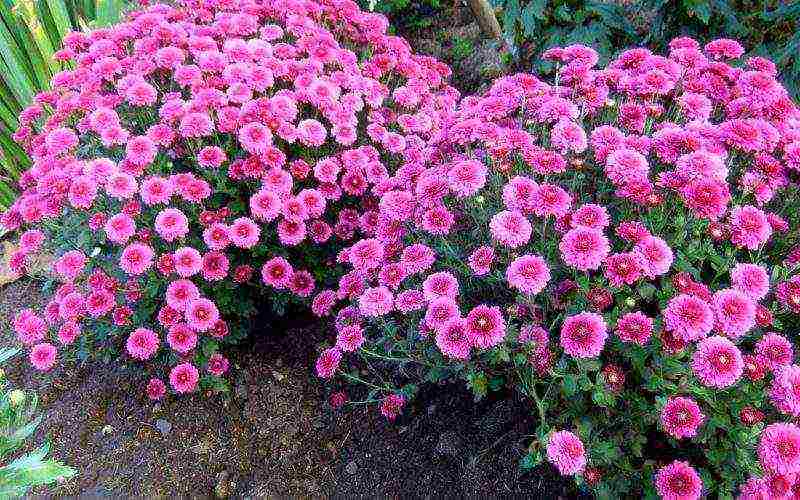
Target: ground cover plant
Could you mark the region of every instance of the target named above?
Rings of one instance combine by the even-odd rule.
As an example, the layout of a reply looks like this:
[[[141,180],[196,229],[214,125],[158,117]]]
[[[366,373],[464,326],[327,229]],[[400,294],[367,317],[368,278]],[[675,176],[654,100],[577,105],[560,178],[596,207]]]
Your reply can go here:
[[[335,251],[342,242],[374,230],[376,210],[369,193],[399,168],[425,163],[440,135],[442,120],[453,110],[458,93],[444,83],[450,69],[431,58],[413,55],[403,39],[386,35],[386,18],[363,12],[352,2],[192,2],[176,7],[159,4],[131,14],[126,22],[87,33],[69,32],[55,59],[75,65],[54,75],[51,90],[37,94],[35,102],[23,111],[14,139],[26,149],[34,164],[20,176],[21,195],[2,217],[3,227],[20,232],[18,251],[11,258],[11,267],[22,274],[32,254],[53,253],[52,300],[43,311],[22,310],[11,325],[36,368],[47,371],[63,356],[93,357],[142,363],[154,360],[169,367],[168,385],[176,392],[192,392],[198,385],[219,390],[229,363],[219,351],[220,343],[241,339],[259,290],[268,287],[272,305],[280,312],[289,300],[310,301],[318,285],[336,277]],[[152,398],[162,397],[168,384],[156,376],[147,389]]]
[[[316,368],[320,377],[368,385],[370,398],[390,420],[396,417],[421,383],[461,379],[479,396],[509,386],[527,397],[539,419],[524,468],[546,460],[603,496],[637,493],[672,498],[741,494],[745,498],[776,497],[794,492],[800,465],[800,429],[792,422],[800,410],[795,399],[800,391],[794,354],[800,286],[797,243],[800,113],[776,78],[775,66],[763,57],[740,60],[744,47],[732,40],[717,40],[702,46],[688,37],[673,40],[665,57],[640,48],[625,51],[603,68],[594,49],[576,45],[549,50],[544,56],[560,68],[552,84],[525,73],[501,78],[483,95],[464,97],[440,155],[423,170],[395,175],[381,198],[378,235],[358,241],[338,255],[351,268],[336,293],[357,290],[335,316],[336,342],[320,356]]]
[[[50,447],[45,444],[33,450],[26,450],[33,434],[41,422],[41,416],[37,414],[37,401],[35,393],[28,392],[17,388],[10,389],[4,374],[0,368],[0,389],[3,393],[0,397],[0,461],[0,494],[5,498],[16,497],[26,495],[32,487],[50,484],[59,480],[65,480],[75,475],[75,470],[48,457]],[[4,365],[7,360],[18,354],[19,350],[7,348],[0,350],[0,366]]]

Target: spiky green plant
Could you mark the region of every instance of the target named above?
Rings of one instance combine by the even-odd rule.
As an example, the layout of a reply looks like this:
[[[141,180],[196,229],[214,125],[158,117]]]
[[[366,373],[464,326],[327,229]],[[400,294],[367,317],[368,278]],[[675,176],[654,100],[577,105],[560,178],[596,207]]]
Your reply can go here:
[[[13,200],[15,193],[13,187],[21,172],[30,164],[30,160],[21,148],[10,138],[18,125],[17,117],[21,110],[30,103],[37,92],[48,88],[51,76],[64,68],[63,64],[53,60],[53,55],[60,47],[63,36],[69,31],[108,25],[119,20],[126,6],[125,0],[0,0],[0,209],[6,208]]]
[[[37,400],[35,394],[28,394],[20,389],[8,390],[8,382],[0,369],[0,499],[25,495],[34,486],[44,485],[69,478],[75,474],[75,470],[48,457],[50,447],[46,444],[26,453],[20,453],[20,450],[26,448],[29,440],[41,422],[41,415],[37,415]],[[0,349],[0,365],[18,353],[18,349]]]

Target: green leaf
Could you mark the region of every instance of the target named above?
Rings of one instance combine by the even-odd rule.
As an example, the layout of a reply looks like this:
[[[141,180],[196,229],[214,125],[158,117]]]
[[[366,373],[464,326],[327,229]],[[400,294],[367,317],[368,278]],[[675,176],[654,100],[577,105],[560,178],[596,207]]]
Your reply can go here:
[[[697,17],[703,24],[707,25],[711,16],[711,6],[708,0],[683,0],[683,4],[686,9],[688,14],[691,16]]]
[[[574,375],[565,375],[562,380],[562,388],[564,391],[566,397],[570,397],[576,393],[578,389],[577,380]]]

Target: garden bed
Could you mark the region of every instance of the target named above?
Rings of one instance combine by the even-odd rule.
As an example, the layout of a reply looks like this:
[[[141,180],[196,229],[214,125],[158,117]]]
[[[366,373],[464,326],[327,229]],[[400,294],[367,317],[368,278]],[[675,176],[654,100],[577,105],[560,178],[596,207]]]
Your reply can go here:
[[[233,392],[208,398],[200,394],[153,403],[145,398],[141,380],[109,364],[64,365],[51,374],[39,377],[22,357],[5,367],[12,382],[38,389],[45,420],[38,431],[40,440],[50,436],[54,456],[79,470],[77,477],[48,491],[58,495],[91,494],[121,496],[187,495],[276,496],[411,496],[418,497],[528,495],[551,498],[568,494],[568,484],[545,467],[523,474],[518,467],[532,423],[523,406],[512,399],[497,399],[474,405],[471,394],[458,386],[425,394],[393,424],[389,423],[372,408],[333,412],[324,402],[324,387],[308,372],[314,357],[313,342],[297,343],[296,338],[323,337],[314,324],[297,331],[263,333],[232,353]],[[0,312],[5,316],[39,298],[39,283],[23,280],[0,289]]]

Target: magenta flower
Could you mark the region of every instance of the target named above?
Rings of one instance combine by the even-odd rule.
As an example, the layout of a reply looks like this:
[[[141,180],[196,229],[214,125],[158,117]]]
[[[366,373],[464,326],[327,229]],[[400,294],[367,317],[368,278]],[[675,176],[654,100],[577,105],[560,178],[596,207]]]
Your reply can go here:
[[[340,364],[341,358],[341,351],[337,348],[331,348],[322,352],[316,362],[316,373],[321,378],[331,378]]]
[[[510,248],[516,248],[525,244],[530,240],[532,229],[530,222],[520,212],[502,211],[492,217],[489,224],[490,230],[493,238],[501,244]]]
[[[664,500],[695,500],[701,497],[703,485],[699,475],[694,468],[689,465],[688,462],[678,461],[673,462],[659,469],[656,473],[654,482],[659,496]]]
[[[765,213],[756,207],[750,206],[737,206],[731,212],[731,240],[735,245],[752,250],[756,250],[762,245],[767,242],[772,234],[772,229]]]
[[[541,292],[550,280],[550,271],[544,259],[537,255],[523,255],[511,262],[506,271],[506,279],[510,287],[514,288],[526,295],[535,295]]]
[[[495,259],[495,253],[493,248],[489,246],[481,246],[474,250],[470,255],[467,262],[470,268],[473,272],[475,276],[482,276],[488,274]]]
[[[722,388],[728,387],[736,383],[742,375],[744,364],[740,351],[731,341],[726,338],[718,336],[714,336],[703,339],[699,342],[696,350],[692,357],[691,367],[694,373],[701,383],[709,387]]]
[[[755,264],[741,263],[737,263],[731,271],[731,284],[733,288],[743,293],[747,296],[756,301],[762,299],[769,293],[770,285],[770,280],[767,271],[761,266]]]
[[[769,369],[774,370],[792,364],[794,355],[792,343],[786,338],[774,332],[767,332],[756,344],[755,351],[761,363]]]
[[[548,461],[557,467],[561,475],[573,475],[581,473],[585,468],[587,460],[583,443],[578,436],[571,432],[567,431],[552,432],[548,440],[546,451]]]
[[[601,315],[588,312],[583,312],[566,318],[561,329],[560,343],[566,353],[577,358],[590,358],[598,356],[604,347],[607,336],[607,326]]]
[[[505,339],[506,325],[499,307],[483,305],[478,305],[469,312],[466,317],[466,331],[471,344],[476,347],[482,349],[487,349],[497,345]]]
[[[129,335],[126,344],[126,348],[129,355],[135,359],[144,360],[150,359],[154,355],[158,348],[160,342],[156,333],[149,329],[145,328],[138,328]]]
[[[594,229],[580,227],[569,230],[563,237],[559,245],[562,260],[568,265],[582,271],[595,270],[599,268],[610,252],[610,246],[608,240],[601,231]]]
[[[394,297],[391,291],[386,286],[381,286],[366,289],[361,295],[358,300],[359,308],[363,315],[373,317],[385,315],[392,311],[394,304]]]
[[[793,424],[787,423],[775,423],[766,427],[762,432],[758,448],[758,457],[763,468],[768,471],[780,474],[790,474],[800,472],[800,428]]]
[[[716,318],[717,329],[723,334],[729,337],[737,338],[742,336],[755,326],[756,304],[742,292],[732,289],[719,290],[713,295],[712,304]]]
[[[710,333],[714,325],[714,314],[708,303],[693,295],[681,294],[671,299],[662,313],[666,330],[673,332],[677,337],[687,342],[701,339]]]
[[[641,345],[646,345],[650,338],[653,332],[653,320],[641,312],[637,311],[623,314],[617,321],[615,332],[621,341],[635,343]]]
[[[199,380],[199,374],[195,366],[188,362],[184,362],[172,368],[169,375],[170,384],[177,393],[188,393],[194,391]]]
[[[698,429],[705,419],[705,415],[701,412],[700,408],[696,402],[690,398],[686,397],[674,397],[668,399],[661,412],[660,421],[663,428],[668,434],[677,439],[695,437]]]
[[[470,355],[471,343],[466,331],[466,320],[458,317],[453,317],[437,329],[435,340],[436,344],[444,355],[451,358],[459,360],[468,359]]]
[[[33,366],[40,371],[49,371],[55,364],[57,352],[56,347],[49,343],[44,342],[44,343],[35,344],[31,350],[29,358]]]

